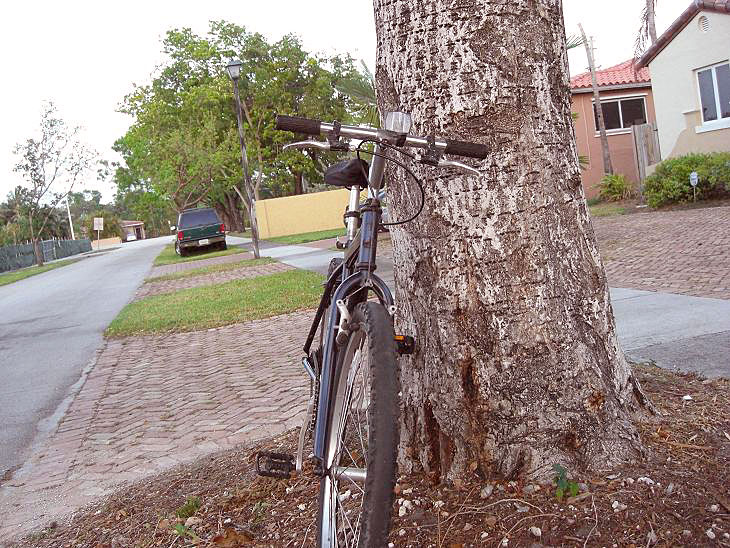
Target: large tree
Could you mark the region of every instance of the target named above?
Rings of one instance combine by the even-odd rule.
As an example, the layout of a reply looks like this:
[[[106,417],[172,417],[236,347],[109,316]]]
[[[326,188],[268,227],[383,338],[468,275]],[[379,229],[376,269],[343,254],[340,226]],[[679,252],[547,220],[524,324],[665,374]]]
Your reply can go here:
[[[574,469],[605,469],[634,458],[643,450],[631,417],[641,404],[640,390],[618,344],[607,283],[583,194],[571,117],[567,55],[560,0],[455,3],[444,0],[374,0],[378,48],[376,74],[379,108],[383,111],[403,109],[413,114],[413,133],[439,135],[487,144],[492,152],[484,161],[467,160],[481,175],[461,175],[414,165],[426,191],[426,207],[416,221],[393,230],[398,328],[417,337],[417,351],[402,368],[403,404],[400,459],[404,472],[421,469],[438,477],[455,479],[469,473],[507,478],[548,476],[557,462]],[[408,217],[418,205],[419,193],[400,171],[390,175],[389,205],[394,219]]]
[[[58,116],[57,109],[51,101],[44,105],[41,117],[39,134],[16,145],[14,152],[19,158],[13,170],[25,179],[26,204],[23,211],[28,220],[30,238],[33,243],[37,265],[43,265],[43,254],[40,247],[40,241],[43,231],[55,212],[55,208],[74,186],[81,179],[89,173],[96,163],[96,154],[79,140],[80,127],[72,128]]]

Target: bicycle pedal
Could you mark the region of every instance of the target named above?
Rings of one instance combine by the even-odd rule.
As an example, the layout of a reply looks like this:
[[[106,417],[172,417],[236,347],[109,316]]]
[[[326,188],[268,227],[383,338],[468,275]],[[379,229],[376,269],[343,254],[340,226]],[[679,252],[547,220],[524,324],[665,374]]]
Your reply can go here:
[[[261,451],[257,454],[256,461],[256,470],[258,475],[269,477],[289,479],[291,477],[291,473],[295,468],[295,461],[294,456],[288,454],[271,452]]]
[[[415,339],[411,336],[395,334],[395,339],[397,346],[397,351],[399,355],[410,355],[414,353],[415,347]]]

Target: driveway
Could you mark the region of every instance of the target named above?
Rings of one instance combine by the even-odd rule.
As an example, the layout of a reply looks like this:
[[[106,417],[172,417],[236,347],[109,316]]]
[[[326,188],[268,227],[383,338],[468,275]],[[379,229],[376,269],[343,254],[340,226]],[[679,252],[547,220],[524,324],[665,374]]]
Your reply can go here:
[[[64,407],[59,407],[72,386],[78,381],[84,368],[93,361],[96,352],[103,342],[102,334],[106,327],[130,299],[148,271],[153,260],[170,237],[128,243],[115,250],[91,255],[76,263],[0,287],[0,396],[0,477],[24,461],[35,438],[48,430],[55,423],[52,414],[61,415]]]
[[[609,282],[619,338],[624,349],[633,360],[650,360],[667,369],[697,372],[709,377],[730,376],[730,206],[677,211],[655,212],[593,219],[593,223]],[[326,273],[330,258],[343,255],[331,249],[333,240],[298,246],[268,246],[261,252],[293,266]],[[378,273],[394,290],[392,251],[390,243],[386,240],[379,243]]]

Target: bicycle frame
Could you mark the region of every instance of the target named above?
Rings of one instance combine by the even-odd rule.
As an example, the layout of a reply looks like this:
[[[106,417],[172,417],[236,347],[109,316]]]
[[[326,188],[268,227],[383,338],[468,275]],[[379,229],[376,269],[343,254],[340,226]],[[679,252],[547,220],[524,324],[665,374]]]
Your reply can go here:
[[[360,189],[356,186],[351,188],[348,211],[360,213],[359,217],[347,216],[347,245],[343,262],[332,274],[326,283],[324,293],[317,311],[304,348],[305,355],[309,356],[312,343],[325,310],[329,308],[328,322],[324,329],[322,362],[319,369],[319,401],[314,430],[314,456],[319,464],[318,471],[324,474],[330,467],[332,462],[325,462],[328,418],[332,412],[332,402],[334,395],[338,350],[335,338],[336,329],[340,325],[341,313],[336,302],[354,298],[354,302],[350,302],[350,311],[358,302],[365,302],[371,290],[392,314],[394,303],[391,291],[382,279],[374,274],[377,249],[378,227],[382,210],[376,196],[381,186],[386,159],[382,156],[373,156],[369,174],[368,198],[364,207],[360,207]],[[376,154],[385,154],[380,146],[376,146]],[[335,288],[335,282],[340,279],[344,280]],[[309,366],[308,373],[316,374]],[[358,219],[360,225],[358,233]]]

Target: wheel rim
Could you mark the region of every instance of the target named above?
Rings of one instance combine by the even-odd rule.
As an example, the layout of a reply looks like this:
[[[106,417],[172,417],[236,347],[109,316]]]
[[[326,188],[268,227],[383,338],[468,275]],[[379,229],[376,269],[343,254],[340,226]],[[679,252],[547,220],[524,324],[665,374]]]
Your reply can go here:
[[[329,471],[323,479],[321,539],[330,539],[323,545],[337,547],[358,547],[363,525],[361,520],[365,496],[364,480],[368,464],[368,453],[370,388],[367,335],[362,329],[351,335],[342,364],[351,364],[347,371],[343,370],[339,376],[335,402],[329,429],[330,434],[326,459]]]

